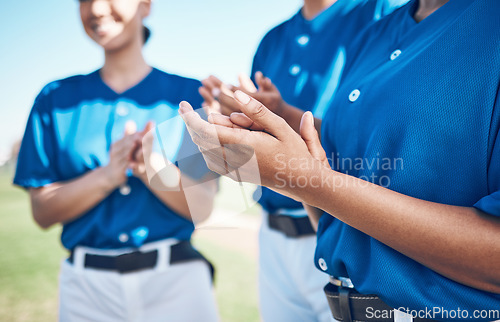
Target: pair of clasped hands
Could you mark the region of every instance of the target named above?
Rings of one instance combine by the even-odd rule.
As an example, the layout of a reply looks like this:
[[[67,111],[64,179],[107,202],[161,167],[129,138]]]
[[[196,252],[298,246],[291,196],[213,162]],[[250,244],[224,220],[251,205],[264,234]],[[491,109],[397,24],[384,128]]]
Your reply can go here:
[[[331,171],[327,159],[326,154],[321,145],[318,134],[314,126],[314,118],[311,112],[304,112],[300,125],[300,134],[295,132],[286,121],[275,113],[286,104],[282,99],[279,92],[270,79],[257,72],[255,76],[257,88],[248,77],[240,75],[240,87],[224,85],[220,80],[212,76],[202,82],[200,93],[204,99],[203,107],[208,116],[208,122],[204,121],[188,102],[181,102],[179,112],[187,126],[194,143],[199,147],[209,168],[213,171],[237,181],[242,181],[263,185],[297,200],[303,200],[293,181],[297,178],[318,175],[317,171],[322,169]],[[254,155],[257,160],[258,168],[245,166]],[[285,185],[275,176],[279,172],[282,177],[290,178],[289,184]],[[290,166],[298,162],[311,165],[307,167]]]
[[[177,187],[180,179],[180,174],[178,169],[169,161],[164,159],[159,153],[153,152],[153,148],[154,134],[151,130],[155,128],[155,124],[152,120],[147,123],[142,131],[137,131],[137,124],[133,121],[128,121],[125,125],[124,136],[112,144],[109,152],[110,158],[108,165],[105,166],[108,179],[116,188],[126,183],[128,175],[131,174],[139,179],[145,184],[158,190],[165,191]]]
[[[110,148],[109,157],[109,162],[105,167],[109,182],[113,184],[113,186],[117,187],[123,184],[127,181],[127,174],[131,170],[133,175],[144,181],[146,178],[146,170],[143,145],[143,140],[147,133],[156,125],[151,121],[146,124],[143,130],[138,132],[136,123],[132,121],[128,121],[125,125],[125,128],[123,137],[112,144]]]

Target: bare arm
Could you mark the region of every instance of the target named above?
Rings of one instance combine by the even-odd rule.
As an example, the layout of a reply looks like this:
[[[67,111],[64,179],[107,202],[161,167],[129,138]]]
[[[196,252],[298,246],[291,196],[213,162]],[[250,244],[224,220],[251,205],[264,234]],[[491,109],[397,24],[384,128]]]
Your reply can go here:
[[[57,223],[63,223],[74,219],[82,215],[103,200],[114,190],[119,186],[126,181],[126,170],[130,163],[132,153],[136,146],[139,136],[126,134],[123,138],[112,145],[110,151],[110,160],[108,165],[92,170],[78,178],[64,182],[56,182],[47,186],[39,188],[31,188],[29,191],[34,220],[43,228],[48,228]]]
[[[29,192],[31,203],[32,212],[34,219],[39,226],[45,229],[57,223],[63,223],[75,219],[92,208],[108,196],[116,187],[112,186],[104,174],[105,170],[101,167],[76,179],[66,182],[57,182],[41,188],[30,188]]]
[[[259,124],[267,133],[215,125],[216,131],[210,131],[210,125],[194,115],[185,104],[180,110],[189,128],[196,133],[200,132],[203,137],[215,133],[221,143],[228,147],[232,144],[250,146],[257,157],[260,172],[256,174],[262,184],[272,188],[280,184],[275,177],[276,168],[284,171],[287,178],[308,178],[307,184],[295,182],[281,188],[310,205],[321,209],[349,225],[369,235],[401,253],[445,276],[460,283],[489,292],[500,293],[500,218],[483,213],[472,207],[461,207],[435,203],[410,197],[332,170],[310,151],[316,150],[324,152],[318,138],[306,140],[298,135],[280,118],[256,101],[237,93],[235,95],[242,107],[242,111],[255,123]],[[277,160],[276,155],[286,156],[286,160],[307,160],[308,168],[298,167],[283,169],[281,159]],[[222,158],[205,155],[210,168],[216,169]],[[307,132],[313,131],[312,122],[302,122],[308,126]],[[232,160],[226,157],[221,160],[229,164]],[[331,184],[317,184],[320,179]],[[197,140],[198,144],[203,148],[204,141]],[[232,156],[227,151],[225,156]]]
[[[500,293],[500,225],[500,218],[489,215],[471,207],[461,207],[435,203],[413,198],[355,178],[324,169],[320,174],[343,184],[336,186],[335,192],[325,187],[321,188],[307,187],[299,192],[304,201],[325,211],[337,218],[441,274],[469,286],[495,293]]]

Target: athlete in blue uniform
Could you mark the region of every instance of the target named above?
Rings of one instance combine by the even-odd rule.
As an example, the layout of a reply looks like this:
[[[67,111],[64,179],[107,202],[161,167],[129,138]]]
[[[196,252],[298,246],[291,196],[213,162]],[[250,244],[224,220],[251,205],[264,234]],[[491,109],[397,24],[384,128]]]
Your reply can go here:
[[[471,217],[485,222],[491,221],[494,230],[495,216],[500,216],[498,194],[500,189],[500,105],[498,105],[498,89],[500,76],[500,3],[489,0],[451,1],[418,24],[418,1],[415,1],[370,28],[352,45],[361,49],[356,57],[346,67],[346,76],[323,122],[322,141],[334,170],[360,178],[405,195],[430,202],[469,208],[450,209],[458,222],[453,227],[430,210],[423,214],[425,205],[413,213],[408,209],[396,217],[403,221],[400,224],[409,231],[392,247],[408,255],[408,257],[388,247],[391,232],[388,228],[384,235],[370,237],[331,216],[322,216],[318,230],[318,247],[315,256],[316,267],[335,277],[349,277],[359,293],[376,294],[392,308],[409,308],[418,312],[440,308],[449,312],[439,312],[426,317],[443,321],[468,315],[469,320],[477,320],[473,310],[500,309],[500,296],[469,287],[481,287],[499,294],[499,288],[487,286],[471,267],[483,261],[489,253],[500,259],[498,249],[483,249],[474,255],[478,260],[466,256],[471,254],[466,249],[475,243],[466,235],[452,254],[457,257],[442,268],[443,262],[432,257],[443,250],[431,251],[435,244],[451,243],[445,236],[415,237],[420,227],[430,234],[460,234],[461,228],[474,231],[463,217]],[[401,244],[409,243],[419,244],[418,253]],[[500,275],[492,271],[482,277],[488,279]],[[349,162],[362,157],[365,166]],[[500,316],[483,316],[483,320],[497,320]],[[377,265],[367,265],[370,258],[377,258]],[[452,280],[463,273],[462,284]],[[413,216],[422,216],[422,222],[414,221]],[[458,307],[465,312],[458,317]],[[375,161],[375,167],[364,161]],[[435,226],[434,231],[423,224]],[[474,31],[469,26],[474,23]]]
[[[251,75],[256,77],[252,80],[260,86],[261,92],[254,93],[254,97],[262,101],[275,112],[285,118],[293,128],[298,129],[301,117],[304,111],[314,109],[317,117],[321,118],[325,105],[329,103],[340,77],[347,54],[346,47],[367,26],[404,4],[408,0],[334,0],[321,2],[306,0],[303,7],[293,17],[270,30],[261,41],[254,57]],[[315,232],[301,203],[264,187],[256,191],[255,198],[263,208],[263,222],[259,235],[259,299],[261,314],[264,321],[331,321],[331,315],[322,289],[328,278],[316,270],[313,264],[313,255],[316,244]],[[234,111],[239,111],[239,107],[223,90],[217,98],[223,112],[228,115]],[[217,79],[211,77],[203,82],[206,90],[200,89],[207,102],[212,102],[210,95],[214,88],[222,85]],[[266,86],[262,75],[271,80],[278,92],[263,90]],[[276,104],[265,102],[266,98],[275,98]]]
[[[171,191],[150,184],[154,174],[144,172],[150,159],[142,147],[143,138],[153,127],[151,120],[157,124],[153,136],[160,141],[161,152],[185,171],[180,179],[184,187],[211,175],[202,158],[192,151],[198,150],[187,134],[182,120],[167,121],[177,114],[178,101],[189,96],[199,106],[202,100],[197,92],[201,82],[165,73],[147,65],[141,53],[144,40],[142,20],[149,13],[151,1],[96,0],[79,2],[82,21],[88,35],[104,49],[105,63],[101,69],[90,74],[71,77],[48,84],[37,97],[30,115],[20,151],[14,183],[29,190],[35,220],[43,229],[58,223],[63,223],[62,243],[71,253],[70,258],[62,263],[60,282],[60,320],[68,321],[217,321],[217,316],[211,284],[210,268],[206,261],[189,243],[194,228],[193,219],[202,219],[209,215],[215,191],[197,190],[194,184],[188,189],[203,206],[195,212],[189,196],[179,189]],[[216,183],[204,183],[215,188]]]
[[[468,0],[440,1],[415,0],[369,28],[351,45],[357,48],[355,56],[348,57],[341,84],[323,120],[322,140],[327,152],[323,150],[314,131],[312,114],[306,113],[302,119],[300,137],[281,119],[242,92],[234,94],[248,117],[268,133],[221,127],[228,119],[212,116],[220,142],[226,145],[225,156],[234,157],[235,143],[253,147],[259,163],[261,182],[325,211],[320,220],[315,261],[318,268],[332,276],[332,282],[326,289],[335,318],[344,321],[379,318],[383,321],[401,320],[409,317],[392,313],[391,307],[421,318],[439,320],[496,320],[500,318],[500,255],[500,99],[498,95],[500,80],[500,21],[498,15],[500,4],[494,0]],[[206,133],[210,126],[191,112],[188,105],[183,105],[180,112],[194,132]],[[276,169],[281,169],[290,180],[285,186],[275,178]],[[220,159],[206,155],[210,167],[220,163]],[[311,211],[313,222],[317,221],[323,211]],[[235,125],[244,125],[234,116],[230,116]],[[231,167],[232,159],[226,158],[227,167]]]

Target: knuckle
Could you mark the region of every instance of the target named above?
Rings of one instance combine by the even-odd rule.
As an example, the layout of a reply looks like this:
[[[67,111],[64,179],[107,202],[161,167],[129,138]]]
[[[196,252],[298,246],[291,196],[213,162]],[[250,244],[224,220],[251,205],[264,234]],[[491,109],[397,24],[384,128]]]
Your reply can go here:
[[[259,103],[255,109],[254,110],[252,114],[257,117],[260,118],[265,116],[267,112],[266,108],[261,104]]]

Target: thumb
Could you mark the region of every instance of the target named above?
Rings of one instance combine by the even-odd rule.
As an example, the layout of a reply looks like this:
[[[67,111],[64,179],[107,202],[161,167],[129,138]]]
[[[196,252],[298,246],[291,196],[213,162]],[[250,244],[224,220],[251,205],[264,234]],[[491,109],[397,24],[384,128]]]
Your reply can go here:
[[[150,131],[155,127],[155,122],[153,121],[148,121],[145,126],[142,132],[141,131],[142,136],[143,136]]]
[[[155,127],[155,122],[153,121],[148,121],[145,126],[143,130],[140,132],[139,139],[143,150],[151,151],[152,149],[153,142],[155,133],[156,132],[152,131]],[[139,151],[139,148],[137,152],[138,153],[144,153],[144,151]]]
[[[300,134],[307,146],[309,151],[314,158],[322,162],[327,162],[326,154],[321,144],[318,134],[314,125],[314,118],[311,112],[309,110],[303,114],[300,125]]]
[[[242,105],[241,110],[246,116],[259,125],[268,133],[281,140],[285,140],[291,136],[291,133],[295,133],[294,131],[287,123],[284,119],[273,113],[261,103],[243,92],[239,90],[235,92],[235,99]]]
[[[247,74],[241,73],[238,76],[240,86],[244,91],[249,93],[253,93],[257,92],[257,89],[253,82]]]
[[[155,122],[153,121],[148,121],[143,130],[141,133],[141,140],[142,150],[141,152],[143,156],[148,155],[152,152],[153,148],[154,139],[156,134],[155,131],[151,131],[155,128]]]

